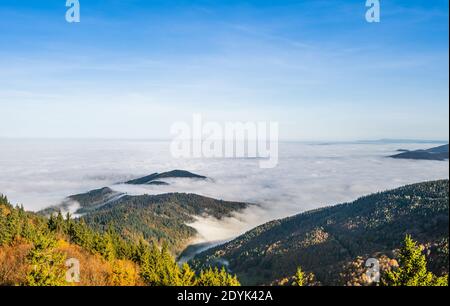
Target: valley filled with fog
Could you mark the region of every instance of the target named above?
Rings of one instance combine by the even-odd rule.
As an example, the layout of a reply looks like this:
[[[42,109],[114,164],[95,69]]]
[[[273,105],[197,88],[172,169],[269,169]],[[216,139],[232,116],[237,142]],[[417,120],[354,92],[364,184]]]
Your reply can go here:
[[[160,141],[126,140],[0,140],[0,193],[6,194],[12,203],[21,204],[28,210],[36,211],[59,203],[67,196],[107,186],[114,190],[133,195],[178,192],[194,193],[219,199],[259,204],[234,217],[221,220],[200,217],[192,225],[199,233],[198,242],[207,241],[226,240],[267,221],[292,215],[308,210],[353,200],[364,195],[412,183],[449,177],[449,161],[404,160],[387,158],[399,149],[417,149],[433,147],[437,144],[415,143],[312,143],[282,142],[279,146],[279,165],[272,169],[260,169],[258,159],[173,159],[170,153],[170,142]],[[156,172],[170,171],[174,169],[182,169],[206,176],[208,180],[167,179],[170,185],[138,185],[116,184]]]

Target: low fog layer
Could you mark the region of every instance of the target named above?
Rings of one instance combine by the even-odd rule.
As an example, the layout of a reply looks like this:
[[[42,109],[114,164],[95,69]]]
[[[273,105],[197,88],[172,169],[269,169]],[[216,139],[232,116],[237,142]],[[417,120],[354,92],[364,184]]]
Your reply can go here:
[[[260,205],[232,218],[221,221],[201,218],[191,225],[199,231],[199,241],[223,240],[234,236],[262,222],[295,214],[307,210],[352,200],[363,195],[421,181],[449,178],[449,163],[437,161],[399,160],[385,157],[396,153],[396,149],[416,149],[433,147],[433,144],[322,144],[280,143],[279,166],[273,169],[260,169],[256,159],[172,159],[169,150],[169,142],[141,141],[100,141],[0,140],[0,192],[8,196],[11,202],[23,204],[27,210],[38,210],[61,202],[66,196],[108,186],[116,190],[130,194],[156,194],[168,192],[191,192],[220,199],[256,203]],[[152,173],[168,171],[174,169],[184,169],[211,178],[207,180],[168,179],[170,186],[136,186],[115,184]]]

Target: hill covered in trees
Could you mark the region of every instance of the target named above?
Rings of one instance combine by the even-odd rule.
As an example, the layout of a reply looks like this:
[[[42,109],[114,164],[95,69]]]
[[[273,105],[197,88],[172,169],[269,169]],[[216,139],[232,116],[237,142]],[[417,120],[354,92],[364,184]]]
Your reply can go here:
[[[40,214],[49,216],[60,211],[65,212],[71,211],[71,207],[76,206],[75,214],[84,221],[86,225],[97,231],[103,231],[110,227],[114,228],[123,238],[135,241],[142,239],[159,243],[166,242],[171,250],[178,253],[197,235],[197,231],[186,224],[196,221],[194,216],[208,216],[220,219],[231,216],[235,212],[240,211],[253,204],[218,200],[194,194],[175,193],[156,195],[149,195],[131,196],[116,192],[107,187],[80,194],[71,196],[60,205],[41,210]]]
[[[160,180],[163,180],[161,179],[174,178],[179,178],[202,179],[206,179],[207,177],[201,175],[195,174],[191,172],[183,170],[174,170],[170,171],[161,173],[154,173],[150,175],[128,181],[125,184],[141,185],[146,184],[166,184],[168,185],[169,183]]]
[[[178,253],[197,235],[197,231],[186,224],[196,221],[194,216],[210,216],[219,219],[232,216],[233,212],[241,211],[251,204],[218,200],[194,194],[172,193],[171,194],[132,196],[124,196],[112,203],[105,205],[82,216],[81,219],[90,227],[98,231],[103,231],[111,226],[123,237],[133,241],[141,239],[160,243],[164,242],[168,243],[170,249]]]
[[[97,231],[103,231],[110,227],[114,228],[123,238],[134,241],[142,239],[159,243],[166,242],[171,252],[180,253],[197,234],[196,230],[187,224],[194,222],[196,216],[220,218],[231,217],[234,213],[242,210],[253,204],[218,200],[194,194],[175,193],[155,195],[144,195],[132,196],[116,191],[109,187],[105,187],[84,193],[69,196],[61,204],[41,210],[39,214],[47,216],[60,212],[64,213],[69,212],[76,218],[81,218],[86,225]],[[146,184],[164,184],[163,179],[171,178],[182,179],[208,179],[206,177],[183,170],[174,170],[161,173],[156,173],[129,181],[123,184],[139,185]]]
[[[395,155],[389,156],[397,159],[411,159],[428,160],[432,160],[443,161],[449,159],[449,144],[423,150],[415,150],[411,151],[405,150],[401,153]]]
[[[69,215],[65,218],[60,214],[49,218],[25,211],[20,207],[13,207],[4,196],[0,196],[0,285],[52,286],[67,285],[102,286],[139,285],[162,286],[235,286],[240,284],[235,276],[228,274],[225,270],[209,269],[196,273],[186,263],[181,267],[177,264],[165,244],[161,248],[156,244],[141,240],[137,242],[123,239],[112,227],[104,231],[94,231],[81,220],[73,220]],[[79,282],[67,282],[66,272],[68,268],[66,260],[74,258],[80,262],[80,275]]]
[[[104,187],[104,188],[92,190],[88,192],[80,194],[72,195],[66,198],[61,204],[54,206],[49,207],[44,209],[39,212],[40,214],[49,216],[54,213],[58,213],[60,211],[64,213],[67,212],[71,212],[78,215],[84,214],[99,208],[104,205],[111,203],[125,195],[124,193],[117,192],[108,187]]]
[[[402,244],[406,234],[409,234],[422,245],[427,256],[429,269],[438,275],[448,274],[449,199],[449,180],[443,180],[410,185],[393,190],[369,195],[352,202],[306,212],[292,217],[267,223],[256,228],[223,245],[208,250],[196,256],[191,263],[197,268],[224,265],[231,271],[237,274],[242,283],[246,285],[284,283],[295,273],[300,265],[305,273],[314,273],[316,283],[327,285],[361,284],[361,277],[366,269],[364,265],[366,259],[373,257],[380,259],[380,265],[390,267],[393,263],[391,259],[396,257],[396,251]]]
[[[104,205],[112,203],[126,195],[125,193],[115,191],[109,187],[103,187],[103,188],[92,190],[88,192],[69,196],[60,204],[46,208],[40,211],[41,214],[46,215],[51,215],[52,213],[56,213],[60,211],[65,212],[70,212],[79,215],[92,211],[99,208]],[[169,183],[164,181],[164,179],[201,179],[199,180],[207,179],[207,177],[183,170],[173,170],[168,172],[158,173],[154,173],[150,175],[130,180],[124,183],[117,183],[116,185],[120,184],[137,185],[169,185]]]

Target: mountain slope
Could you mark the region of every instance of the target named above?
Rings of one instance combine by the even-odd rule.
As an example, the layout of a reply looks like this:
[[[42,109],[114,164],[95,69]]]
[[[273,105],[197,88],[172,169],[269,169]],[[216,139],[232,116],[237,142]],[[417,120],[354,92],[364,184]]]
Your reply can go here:
[[[65,219],[60,215],[49,218],[25,211],[21,208],[12,206],[5,197],[0,194],[0,286],[130,286],[139,285],[162,286],[207,286],[211,284],[226,286],[240,285],[236,278],[223,271],[213,270],[201,271],[197,274],[186,265],[180,267],[165,247],[159,249],[155,244],[148,244],[143,241],[136,243],[123,239],[112,230],[105,232],[95,232],[78,219]],[[66,259],[78,260],[80,271],[79,282],[68,282]]]
[[[126,195],[115,191],[108,187],[105,187],[100,189],[96,189],[88,192],[69,196],[62,203],[58,205],[49,207],[42,210],[39,213],[43,215],[51,215],[52,213],[56,213],[60,211],[65,212],[69,212],[80,215],[96,209],[102,206],[115,201]]]
[[[295,268],[300,265],[306,271],[315,273],[318,280],[323,284],[331,285],[340,283],[339,277],[343,266],[353,261],[356,257],[361,256],[366,259],[383,253],[389,255],[393,249],[398,248],[407,233],[411,234],[418,242],[435,244],[447,238],[447,257],[448,252],[449,206],[449,180],[421,183],[367,196],[352,202],[307,212],[288,218],[267,223],[244,234],[230,242],[197,255],[192,262],[195,267],[226,264],[230,270],[237,274],[244,284],[267,284],[295,273]],[[448,261],[444,267],[448,272]]]
[[[411,159],[432,160],[436,160],[441,161],[450,159],[449,158],[449,145],[447,144],[448,145],[444,145],[424,150],[422,150],[406,151],[389,157],[400,159]]]
[[[112,203],[126,195],[127,194],[115,191],[108,187],[103,187],[103,188],[92,190],[88,192],[69,196],[60,204],[43,209],[38,213],[45,215],[49,215],[60,211],[64,212],[69,212],[77,215],[81,215],[101,207],[101,206]],[[139,185],[168,185],[170,184],[160,179],[175,178],[206,179],[207,177],[196,174],[183,170],[175,170],[161,173],[154,173],[150,175],[125,182],[122,184]]]
[[[74,216],[80,218],[90,227],[101,232],[113,227],[122,237],[136,241],[142,238],[148,241],[166,242],[172,251],[179,253],[191,239],[197,235],[197,230],[185,224],[195,221],[194,216],[208,216],[220,219],[231,215],[248,207],[248,203],[229,202],[191,194],[172,193],[170,194],[130,196],[124,193],[118,192],[108,187],[104,187],[80,194],[72,195],[66,198],[61,204],[41,210],[39,214],[47,216],[60,212],[64,213],[69,212]],[[144,184],[169,184],[160,180],[170,178],[207,179],[207,177],[182,170],[174,170],[168,172],[156,173],[129,181],[123,184],[139,185]]]
[[[118,192],[108,187],[104,187],[84,193],[70,196],[61,204],[44,209],[38,213],[47,216],[60,212],[64,213],[69,212],[76,217],[80,218],[89,226],[98,231],[105,231],[109,227],[113,227],[122,237],[136,241],[142,238],[148,241],[167,242],[172,251],[179,252],[193,238],[197,235],[197,230],[185,224],[195,221],[194,216],[207,216],[219,219],[230,216],[235,212],[241,211],[252,204],[218,200],[193,194],[171,193],[172,194],[130,196],[124,193]],[[167,172],[154,174],[127,182],[124,184],[168,184],[158,180],[170,178],[206,179],[206,177],[182,170],[174,170]]]
[[[101,231],[105,231],[110,225],[124,237],[136,241],[141,238],[149,241],[154,240],[160,242],[167,242],[172,249],[177,252],[187,245],[189,240],[195,237],[197,233],[195,229],[185,224],[195,221],[194,216],[210,216],[219,219],[230,216],[235,212],[242,210],[250,205],[246,203],[232,202],[218,200],[193,194],[171,193],[172,194],[132,196],[124,196],[108,204],[102,206],[83,215],[81,218],[87,225],[96,230]]]

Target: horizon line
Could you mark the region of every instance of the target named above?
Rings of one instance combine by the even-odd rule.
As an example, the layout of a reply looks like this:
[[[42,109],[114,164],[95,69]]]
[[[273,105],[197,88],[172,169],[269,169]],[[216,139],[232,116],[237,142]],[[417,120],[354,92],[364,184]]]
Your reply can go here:
[[[277,142],[287,143],[291,142],[296,143],[319,143],[323,144],[330,143],[368,143],[366,144],[375,143],[445,143],[450,143],[449,139],[439,139],[417,138],[377,138],[373,139],[339,139],[341,140],[333,139],[281,139]],[[82,140],[93,141],[144,141],[167,142],[172,141],[172,138],[146,138],[138,137],[134,138],[114,137],[50,137],[20,137],[0,136],[0,140],[45,140],[64,141],[71,140],[78,141]],[[186,139],[186,141],[192,141],[197,139]],[[223,139],[226,141],[233,141],[231,140]]]

